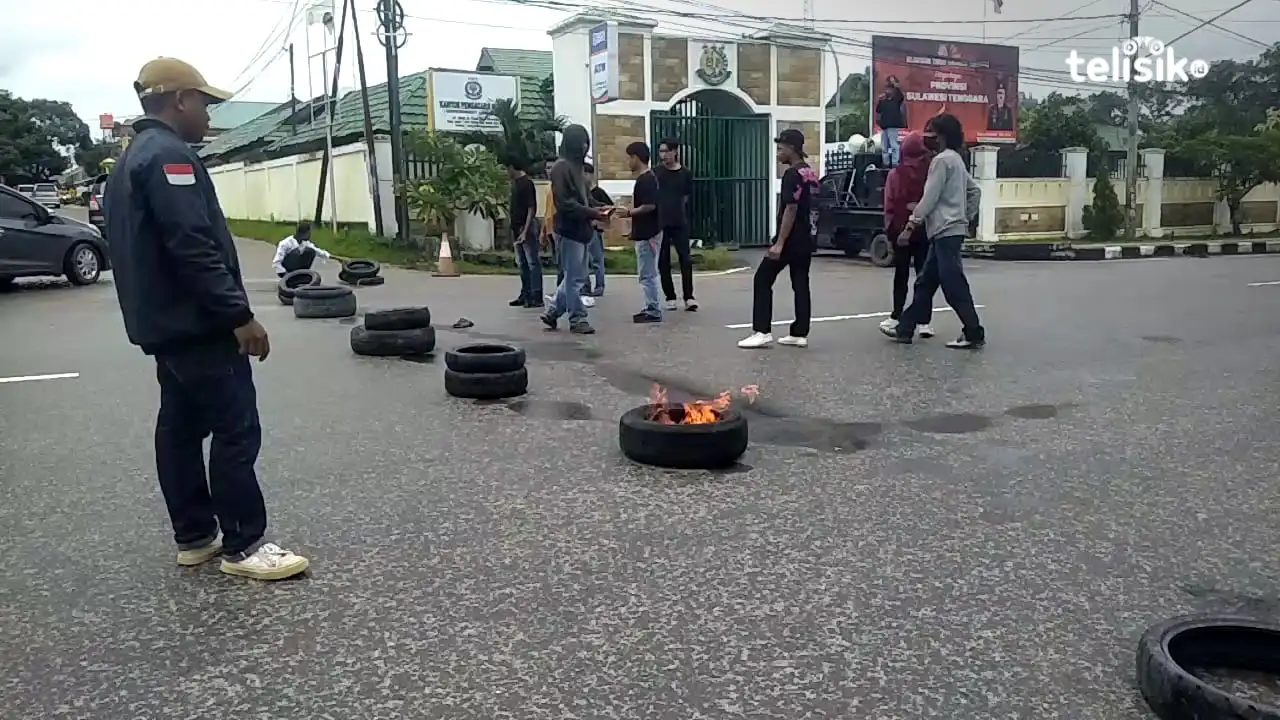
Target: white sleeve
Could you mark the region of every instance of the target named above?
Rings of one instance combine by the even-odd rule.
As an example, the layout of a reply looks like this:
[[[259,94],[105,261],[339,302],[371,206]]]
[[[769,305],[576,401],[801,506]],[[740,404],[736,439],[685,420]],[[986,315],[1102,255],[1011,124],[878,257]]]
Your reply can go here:
[[[285,256],[292,248],[290,247],[293,240],[292,235],[278,243],[273,262],[273,268],[277,273],[285,271],[282,262]]]

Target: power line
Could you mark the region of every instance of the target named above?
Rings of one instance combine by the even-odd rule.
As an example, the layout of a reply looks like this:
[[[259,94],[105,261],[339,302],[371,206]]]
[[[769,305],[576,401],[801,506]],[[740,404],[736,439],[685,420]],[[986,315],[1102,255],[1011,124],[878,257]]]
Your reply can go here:
[[[1263,48],[1264,49],[1270,49],[1272,44],[1265,43],[1235,31],[1220,26],[1211,21],[1206,21],[1205,24],[1213,28]],[[1171,6],[1160,0],[1152,0],[1153,3],[1176,13],[1193,21],[1200,22],[1200,18]],[[1204,25],[1198,25],[1192,30],[1201,28]],[[1225,12],[1231,12],[1230,8]]]
[[[280,35],[280,31],[286,22],[288,23],[285,34],[291,31],[296,20],[298,0],[293,0],[291,9],[288,14],[282,15],[277,21],[248,62],[231,83],[234,84],[243,78],[250,70],[265,54],[271,45],[277,44],[275,38]]]
[[[1253,0],[1243,0],[1239,3],[1221,12],[1209,19],[1202,21],[1196,26],[1172,40],[1165,43],[1166,47],[1174,44],[1205,26],[1213,23],[1222,17],[1247,4]]]

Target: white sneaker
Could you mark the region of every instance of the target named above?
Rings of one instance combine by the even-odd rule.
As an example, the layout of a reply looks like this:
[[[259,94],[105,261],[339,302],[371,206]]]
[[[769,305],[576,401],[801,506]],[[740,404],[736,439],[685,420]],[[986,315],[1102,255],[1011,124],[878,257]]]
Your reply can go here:
[[[594,297],[583,295],[585,296],[579,296],[584,306],[588,308],[591,308],[595,306],[596,302]]]
[[[690,299],[685,301],[684,306],[686,311],[696,312],[698,310],[699,306],[696,300]]]
[[[305,572],[309,566],[309,560],[284,549],[273,543],[264,543],[253,553],[239,561],[223,560],[220,568],[223,573],[259,580],[279,580],[289,578]]]
[[[738,342],[738,347],[746,349],[754,349],[767,347],[772,343],[774,339],[772,335],[768,333],[761,333],[757,332]]]
[[[932,338],[936,333],[930,324],[924,324],[917,327],[917,333],[922,338]]]
[[[177,554],[177,564],[186,567],[196,566],[213,559],[221,554],[222,548],[220,536],[215,536],[208,544],[201,547],[189,549],[180,549]]]
[[[799,337],[788,335],[781,338],[776,342],[781,345],[803,348],[808,346],[808,341],[806,337]]]
[[[898,320],[891,318],[887,318],[880,323],[880,327],[882,330],[891,332],[896,330],[898,325]]]
[[[678,309],[677,300],[667,300],[665,304],[665,309],[669,311],[675,311]]]

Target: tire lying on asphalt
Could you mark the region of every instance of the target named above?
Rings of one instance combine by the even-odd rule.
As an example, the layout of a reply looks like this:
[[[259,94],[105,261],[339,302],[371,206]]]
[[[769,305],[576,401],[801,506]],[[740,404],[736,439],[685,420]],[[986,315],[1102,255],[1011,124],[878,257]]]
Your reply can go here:
[[[377,261],[366,259],[350,259],[342,263],[342,274],[354,280],[366,280],[378,276],[380,269],[380,265]]]
[[[377,276],[371,278],[361,279],[354,278],[344,273],[340,272],[338,276],[339,282],[356,287],[368,287],[379,286],[385,284],[385,277]]]
[[[317,286],[323,281],[318,272],[303,269],[288,273],[279,280],[277,290],[278,298],[283,305],[293,305],[296,289],[300,287]]]
[[[528,375],[527,368],[522,368],[513,371],[496,373],[461,373],[446,367],[444,378],[446,392],[453,397],[484,400],[516,397],[527,393],[528,385]]]
[[[364,314],[364,326],[368,329],[374,331],[392,331],[424,328],[431,327],[432,319],[429,308],[423,306],[419,307],[406,307],[369,311]]]
[[[358,325],[352,328],[350,335],[350,345],[353,352],[358,355],[380,357],[395,357],[425,355],[433,351],[437,342],[434,328],[428,327],[391,330],[369,330],[366,325]]]
[[[459,373],[497,373],[512,372],[525,367],[527,355],[523,349],[499,344],[472,344],[462,346],[446,352],[445,359],[447,368]]]
[[[720,422],[704,424],[665,424],[652,419],[653,405],[645,405],[625,412],[619,420],[619,445],[625,456],[638,463],[673,469],[720,469],[732,466],[744,453],[748,444],[748,425],[745,417],[731,408],[720,413]],[[668,405],[668,409],[681,413],[682,405]]]
[[[293,306],[295,317],[310,319],[345,318],[354,316],[357,311],[357,302],[353,290],[345,287],[317,285],[301,287],[295,290]]]
[[[1156,715],[1164,720],[1205,720],[1213,718],[1249,720],[1280,720],[1280,708],[1229,693],[1204,681],[1189,672],[1188,668],[1232,669],[1280,674],[1280,625],[1243,617],[1203,615],[1189,615],[1175,618],[1152,626],[1142,635],[1137,652],[1137,680],[1141,694]]]

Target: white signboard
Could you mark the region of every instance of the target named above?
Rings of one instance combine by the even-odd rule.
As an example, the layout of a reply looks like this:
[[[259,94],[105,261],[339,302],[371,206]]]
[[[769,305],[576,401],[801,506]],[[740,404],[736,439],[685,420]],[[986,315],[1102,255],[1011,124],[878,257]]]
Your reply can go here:
[[[518,105],[519,99],[519,79],[514,76],[432,70],[429,77],[428,98],[428,112],[431,130],[443,132],[467,132],[502,133],[501,123],[492,113],[496,103],[502,100],[509,100]]]
[[[618,28],[616,22],[606,22],[593,27],[589,34],[589,58],[592,100],[593,104],[605,103],[618,99],[620,93],[619,80]]]

